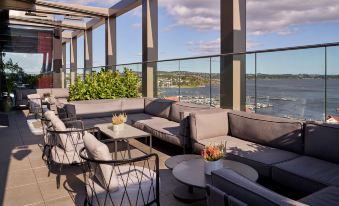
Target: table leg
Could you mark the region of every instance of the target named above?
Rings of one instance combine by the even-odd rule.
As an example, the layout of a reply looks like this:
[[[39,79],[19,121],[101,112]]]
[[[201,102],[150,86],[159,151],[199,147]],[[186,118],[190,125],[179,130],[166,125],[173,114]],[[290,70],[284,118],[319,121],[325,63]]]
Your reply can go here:
[[[117,151],[118,147],[117,143],[118,145],[117,141],[114,141],[115,151],[115,160],[119,159],[117,157]]]
[[[130,147],[129,140],[126,140],[128,153],[129,157],[130,160],[131,158],[131,154]]]
[[[150,145],[149,143],[150,151],[150,155],[152,152],[152,135],[149,136],[150,140]]]
[[[203,189],[195,188],[191,186],[183,185],[179,185],[181,186],[177,186],[173,192],[173,196],[177,199],[181,201],[190,203],[198,201],[205,200],[206,198],[206,191]]]

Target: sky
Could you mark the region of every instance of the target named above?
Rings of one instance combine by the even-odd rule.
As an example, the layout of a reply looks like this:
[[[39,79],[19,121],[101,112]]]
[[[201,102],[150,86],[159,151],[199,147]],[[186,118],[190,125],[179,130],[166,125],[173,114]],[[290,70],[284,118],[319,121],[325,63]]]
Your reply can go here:
[[[302,1],[288,0],[247,0],[247,51],[312,44],[335,42],[339,42],[339,0],[306,0]],[[216,54],[220,54],[220,30],[219,26],[220,20],[220,0],[158,0],[159,4],[158,46],[159,52],[159,59],[164,59]],[[264,54],[258,55],[258,71],[274,73],[280,73],[286,68],[285,73],[324,73],[324,49],[311,49],[310,50],[284,53]],[[117,63],[141,62],[141,8],[139,7],[117,18]],[[105,64],[105,50],[104,25],[93,31],[93,61],[94,66],[100,66]],[[72,0],[72,3],[92,6],[109,7],[119,0]],[[339,49],[331,48],[328,52],[329,64],[329,72],[339,73],[335,67],[339,64],[336,57],[339,53]],[[78,68],[83,67],[83,40],[78,40]],[[207,59],[194,62],[186,62],[188,68],[202,68],[194,65],[209,64]],[[253,56],[248,56],[248,70],[254,70]],[[177,68],[177,62],[167,63],[166,68]],[[35,64],[30,62],[29,67],[38,67],[39,60]],[[12,57],[15,62],[15,59],[23,62],[26,58]],[[71,3],[66,0],[52,0],[63,2]],[[5,58],[11,58],[10,54]],[[69,57],[69,48],[67,53]]]

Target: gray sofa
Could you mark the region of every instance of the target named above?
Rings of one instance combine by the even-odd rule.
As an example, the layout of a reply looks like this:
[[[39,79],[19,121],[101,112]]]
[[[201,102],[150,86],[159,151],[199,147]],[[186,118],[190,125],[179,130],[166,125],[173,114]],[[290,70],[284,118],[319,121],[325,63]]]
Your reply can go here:
[[[45,93],[49,93],[51,96],[55,97],[55,99],[61,102],[67,102],[67,100],[69,96],[69,90],[66,88],[45,88],[41,89],[16,89],[15,92],[15,104],[17,107],[21,107],[24,106],[24,107],[28,106],[28,100],[27,95],[34,94],[39,94],[42,98]]]
[[[316,194],[320,197],[322,194],[325,202],[326,197],[334,195],[339,196],[339,127],[333,125],[299,121],[250,113],[224,110],[222,111],[206,112],[194,112],[189,115],[190,127],[190,141],[194,152],[199,153],[206,143],[227,141],[227,158],[233,160],[245,163],[255,168],[262,177],[267,178],[284,185],[307,194]],[[324,192],[329,190],[330,194]],[[339,204],[338,198],[336,203]]]
[[[74,118],[74,112],[76,117],[81,119],[84,123],[85,127],[92,127],[96,124],[105,123],[111,123],[112,114],[117,113],[126,113],[128,116],[128,124],[145,131],[162,140],[181,147],[186,150],[187,146],[187,140],[188,136],[183,128],[187,126],[180,122],[183,118],[182,115],[186,112],[201,110],[210,110],[208,106],[199,105],[176,102],[170,100],[150,98],[132,98],[128,99],[118,99],[114,100],[108,99],[68,102],[62,106],[66,108],[68,117],[73,116]]]

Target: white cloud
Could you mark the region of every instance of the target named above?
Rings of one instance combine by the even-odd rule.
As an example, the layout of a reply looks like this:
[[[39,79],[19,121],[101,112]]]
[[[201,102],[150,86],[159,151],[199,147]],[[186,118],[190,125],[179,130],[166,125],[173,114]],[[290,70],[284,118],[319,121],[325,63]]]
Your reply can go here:
[[[260,35],[270,33],[276,33],[282,35],[286,35],[295,32],[295,30],[290,28],[293,27],[304,24],[339,21],[339,0],[305,0],[301,1],[291,0],[273,0],[269,1],[257,0],[247,0],[247,30],[249,35]],[[159,0],[159,4],[173,17],[175,21],[174,26],[186,26],[201,31],[219,30],[220,14],[220,0]]]
[[[218,38],[214,40],[202,41],[204,40],[196,41],[191,41],[187,43],[188,50],[194,53],[194,55],[210,55],[219,54],[220,52],[220,38]],[[247,41],[246,47],[247,45],[247,50],[252,50],[260,46],[261,45],[257,42],[249,41]]]

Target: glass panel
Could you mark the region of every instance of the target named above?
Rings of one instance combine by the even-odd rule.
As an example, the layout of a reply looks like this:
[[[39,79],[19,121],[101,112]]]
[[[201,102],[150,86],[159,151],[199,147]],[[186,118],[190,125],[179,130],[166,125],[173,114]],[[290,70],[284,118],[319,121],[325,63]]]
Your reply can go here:
[[[247,54],[246,57],[246,111],[249,112],[255,112],[256,106],[255,108],[256,103],[255,98],[255,54]]]
[[[180,78],[179,61],[167,61],[165,62],[158,62],[157,65],[157,72],[158,92],[157,96],[161,98],[166,98],[170,99],[179,100],[180,94],[180,84],[179,82]]]
[[[220,107],[220,57],[215,57],[211,58],[211,106],[214,107]]]
[[[324,48],[319,48],[317,49],[309,49],[290,51],[263,53],[257,54],[257,101],[258,105],[257,112],[263,114],[292,118],[312,120],[324,120],[324,103],[325,86],[324,75]]]
[[[327,109],[326,114],[329,119],[330,117],[334,118],[331,120],[335,120],[339,121],[339,91],[339,57],[338,59],[339,53],[339,46],[335,46],[337,47],[328,47],[327,50],[327,99],[326,103],[327,103],[326,107]]]
[[[211,105],[211,91],[210,76],[210,72],[211,66],[210,68],[211,61],[210,63],[210,58],[204,58],[200,59],[182,60],[180,66],[180,101],[198,104]]]

